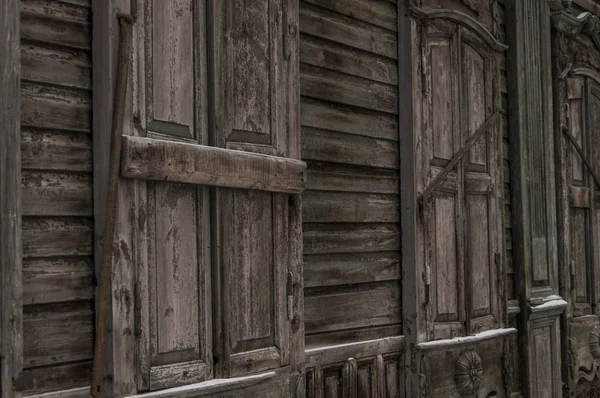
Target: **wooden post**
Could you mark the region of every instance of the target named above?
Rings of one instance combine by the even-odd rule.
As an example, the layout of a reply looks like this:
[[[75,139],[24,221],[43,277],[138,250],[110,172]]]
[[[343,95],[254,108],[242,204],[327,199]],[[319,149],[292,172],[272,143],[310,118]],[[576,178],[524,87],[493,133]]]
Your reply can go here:
[[[0,367],[1,373],[0,396],[4,398],[13,397],[12,379],[18,376],[22,368],[22,314],[21,251],[21,218],[20,187],[21,178],[20,165],[20,46],[19,21],[20,17],[19,0],[3,0],[0,4],[0,165],[0,308]]]
[[[399,114],[400,166],[401,195],[402,263],[403,272],[402,285],[402,319],[403,331],[407,344],[407,352],[404,356],[405,368],[405,396],[417,396],[419,389],[419,376],[417,366],[412,360],[412,354],[418,341],[419,325],[421,321],[417,305],[419,292],[417,287],[420,282],[417,275],[416,262],[418,248],[417,217],[418,208],[417,199],[417,180],[416,158],[417,148],[415,140],[413,120],[414,115],[413,102],[414,69],[413,61],[418,49],[415,41],[414,24],[409,12],[409,5],[407,1],[398,1],[398,55],[399,91]]]
[[[557,249],[556,200],[554,164],[553,115],[551,55],[551,2],[535,0],[512,0],[507,2],[507,30],[510,46],[508,59],[509,87],[509,118],[512,200],[513,206],[513,243],[514,263],[520,307],[519,322],[519,345],[522,365],[520,371],[524,396],[556,397],[561,395],[559,316],[568,304],[559,296]]]

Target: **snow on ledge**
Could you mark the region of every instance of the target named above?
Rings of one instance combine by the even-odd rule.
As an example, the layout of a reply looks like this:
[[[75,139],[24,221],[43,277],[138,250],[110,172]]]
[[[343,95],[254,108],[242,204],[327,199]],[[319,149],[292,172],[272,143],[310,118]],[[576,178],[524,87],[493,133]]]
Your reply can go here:
[[[491,339],[512,334],[517,333],[517,329],[513,328],[505,328],[501,329],[495,329],[468,336],[461,337],[457,337],[450,339],[437,340],[420,343],[416,346],[422,350],[431,350],[444,347],[463,345],[478,342],[484,340]]]

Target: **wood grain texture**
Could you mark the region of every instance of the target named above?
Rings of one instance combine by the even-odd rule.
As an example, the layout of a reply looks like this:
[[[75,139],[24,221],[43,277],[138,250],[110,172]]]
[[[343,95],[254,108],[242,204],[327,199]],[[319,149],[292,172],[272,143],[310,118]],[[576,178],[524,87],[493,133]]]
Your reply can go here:
[[[139,137],[123,137],[122,173],[124,177],[143,179],[159,180],[239,188],[296,193],[302,192],[305,179],[305,164],[300,161],[278,157],[197,145],[164,141]]]
[[[23,347],[27,366],[19,381],[19,388],[26,395],[79,387],[89,383],[90,367],[87,361],[92,358],[94,310],[93,306],[94,282],[92,254],[93,242],[92,152],[91,121],[92,114],[91,23],[90,1],[82,0],[62,1],[24,0],[20,2],[21,34],[21,58],[23,111],[21,117],[22,132],[21,151],[23,205],[24,215],[22,231],[24,265],[24,310],[27,322]]]
[[[20,43],[19,34],[20,28],[19,1],[9,0],[0,4],[0,85],[3,89],[0,93],[0,125],[2,129],[0,136],[0,202],[0,212],[2,219],[0,226],[0,359],[0,382],[2,386],[1,397],[8,398],[13,396],[13,378],[18,376],[22,368],[23,355],[22,350],[22,254],[21,237],[20,148],[20,117],[21,113],[20,90],[20,68],[19,61]]]
[[[29,367],[59,364],[63,362],[70,362],[88,360],[93,357],[93,345],[94,313],[93,304],[90,300],[82,302],[38,305],[25,307],[23,320],[24,334],[24,366]]]

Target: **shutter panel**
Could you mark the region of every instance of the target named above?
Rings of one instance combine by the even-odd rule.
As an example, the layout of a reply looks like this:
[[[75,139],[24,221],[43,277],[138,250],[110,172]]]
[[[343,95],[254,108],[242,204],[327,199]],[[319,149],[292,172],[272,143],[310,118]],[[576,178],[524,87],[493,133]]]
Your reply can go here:
[[[289,364],[290,348],[290,331],[287,311],[291,310],[286,285],[291,276],[289,243],[294,239],[290,216],[290,194],[243,189],[217,188],[216,197],[218,211],[219,261],[218,278],[220,287],[218,333],[223,338],[218,349],[222,358],[219,369],[223,377],[236,376],[280,367]],[[291,70],[288,61],[295,32],[287,19],[297,12],[295,1],[265,0],[249,1],[233,0],[215,6],[215,63],[216,145],[223,148],[275,156],[281,159],[297,155],[298,132],[291,108],[298,106]]]
[[[430,197],[424,199],[422,212],[423,216],[425,253],[425,280],[427,287],[429,339],[445,339],[497,328],[500,305],[497,292],[497,281],[501,257],[500,186],[501,188],[499,126],[496,112],[499,107],[499,72],[495,59],[495,52],[474,33],[455,24],[441,20],[428,22],[424,27],[424,90],[424,118],[423,147],[425,190]],[[456,164],[451,164],[469,143],[470,138],[482,131]]]
[[[139,2],[135,32],[133,125],[135,134],[146,138],[124,137],[122,174],[131,177],[131,169],[139,171],[137,189],[132,199],[139,208],[137,223],[124,214],[120,215],[137,227],[137,251],[136,326],[141,338],[139,344],[139,389],[154,390],[202,381],[212,376],[210,257],[210,243],[208,187],[171,181],[178,179],[168,177],[155,181],[148,175],[152,167],[158,168],[168,163],[165,159],[151,158],[153,146],[167,147],[184,141],[189,147],[208,143],[206,128],[208,120],[206,102],[207,95],[205,45],[205,5],[203,0],[144,0]],[[184,152],[178,151],[170,160],[177,160]]]

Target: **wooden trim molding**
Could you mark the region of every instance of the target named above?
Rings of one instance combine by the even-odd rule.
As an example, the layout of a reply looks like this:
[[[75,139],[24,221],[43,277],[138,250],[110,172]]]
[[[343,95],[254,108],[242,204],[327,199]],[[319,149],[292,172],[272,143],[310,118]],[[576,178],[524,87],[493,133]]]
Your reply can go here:
[[[290,193],[302,193],[306,179],[306,164],[299,160],[227,149],[140,137],[124,136],[122,147],[122,163],[121,172],[124,177],[205,185],[223,186],[232,188],[253,189]]]
[[[445,19],[462,25],[476,32],[480,37],[484,39],[489,46],[496,51],[500,52],[508,50],[508,46],[497,40],[491,32],[487,29],[478,21],[472,17],[459,11],[447,9],[435,9],[429,10],[411,4],[410,9],[414,17],[421,20],[432,19]]]
[[[18,376],[22,369],[22,274],[21,251],[21,211],[20,188],[21,179],[20,162],[20,10],[19,0],[1,0],[0,5],[0,88],[0,173],[0,292],[0,363],[1,373],[0,396],[4,398],[13,397],[12,380]]]

